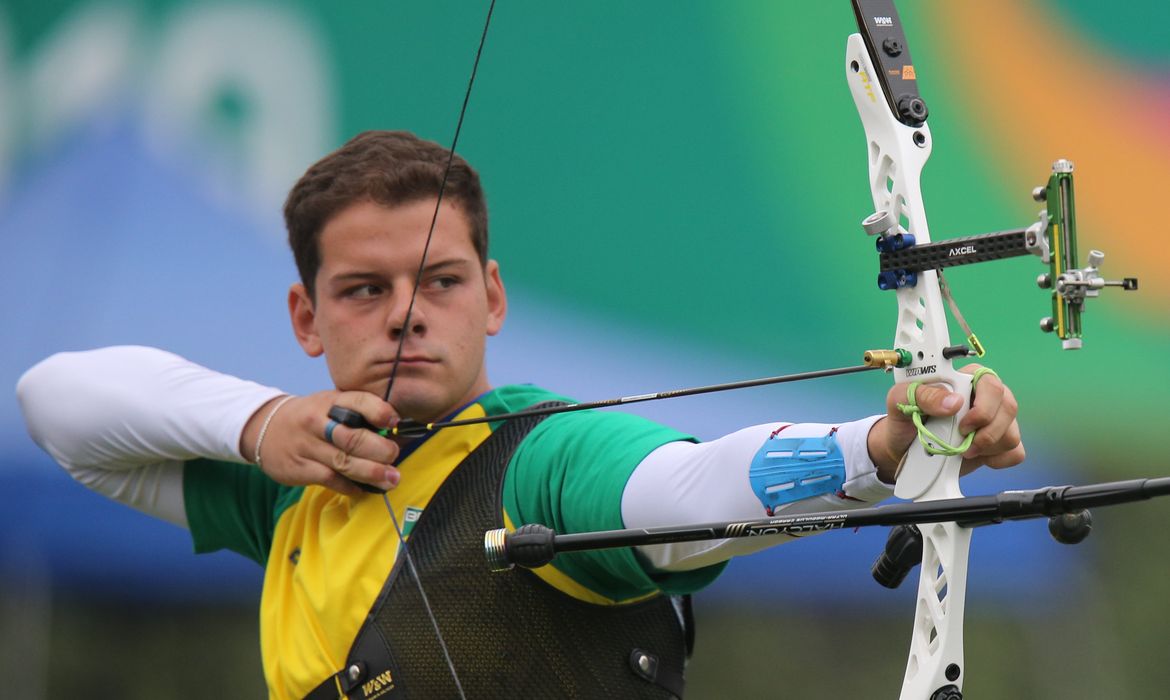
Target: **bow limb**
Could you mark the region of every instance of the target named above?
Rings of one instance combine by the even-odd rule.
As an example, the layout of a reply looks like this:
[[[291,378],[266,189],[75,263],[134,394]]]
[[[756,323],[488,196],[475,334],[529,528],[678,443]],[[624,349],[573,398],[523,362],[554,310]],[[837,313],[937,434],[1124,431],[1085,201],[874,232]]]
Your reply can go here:
[[[919,184],[921,171],[931,152],[932,142],[923,107],[921,119],[900,117],[893,111],[898,97],[889,100],[881,65],[876,67],[861,33],[848,39],[845,64],[847,79],[866,133],[870,186],[875,211],[888,213],[891,235],[910,233],[919,244],[931,241]],[[922,526],[923,562],[918,590],[911,646],[901,696],[902,700],[959,697],[964,673],[962,633],[968,557],[971,529],[948,522]],[[910,351],[911,363],[893,370],[895,380],[939,382],[969,399],[955,416],[930,420],[930,430],[951,445],[963,440],[957,427],[970,406],[971,376],[958,372],[944,352],[950,343],[943,298],[936,271],[919,272],[916,284],[907,284],[896,290],[898,313],[893,347]],[[960,497],[959,477],[962,455],[931,456],[919,441],[913,442],[901,465],[894,494],[916,502]]]

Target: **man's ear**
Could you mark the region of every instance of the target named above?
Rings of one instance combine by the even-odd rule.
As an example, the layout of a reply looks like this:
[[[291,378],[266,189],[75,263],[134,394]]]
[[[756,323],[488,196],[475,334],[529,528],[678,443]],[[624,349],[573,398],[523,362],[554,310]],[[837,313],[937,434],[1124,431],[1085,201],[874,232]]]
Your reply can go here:
[[[501,329],[507,312],[507,305],[506,292],[500,274],[498,262],[490,259],[485,266],[484,274],[487,297],[488,316],[487,323],[487,335],[495,336]]]
[[[306,354],[311,357],[317,357],[323,354],[323,346],[315,327],[315,309],[313,301],[307,289],[300,283],[296,283],[290,286],[288,297],[288,303],[290,318],[296,339]]]

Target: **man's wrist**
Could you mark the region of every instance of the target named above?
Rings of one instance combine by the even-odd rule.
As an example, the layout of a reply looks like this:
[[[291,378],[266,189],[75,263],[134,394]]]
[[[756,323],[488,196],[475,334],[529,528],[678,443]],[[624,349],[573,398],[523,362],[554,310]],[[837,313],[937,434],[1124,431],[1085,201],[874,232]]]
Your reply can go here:
[[[889,443],[886,433],[888,426],[889,417],[883,417],[874,423],[867,436],[867,447],[870,458],[876,468],[878,479],[884,483],[892,485],[896,482],[897,469],[901,461],[901,456],[892,454],[889,448]]]
[[[279,405],[291,398],[291,395],[278,395],[259,406],[248,419],[241,433],[239,447],[240,456],[248,463],[257,463],[257,448],[264,428],[268,426]]]

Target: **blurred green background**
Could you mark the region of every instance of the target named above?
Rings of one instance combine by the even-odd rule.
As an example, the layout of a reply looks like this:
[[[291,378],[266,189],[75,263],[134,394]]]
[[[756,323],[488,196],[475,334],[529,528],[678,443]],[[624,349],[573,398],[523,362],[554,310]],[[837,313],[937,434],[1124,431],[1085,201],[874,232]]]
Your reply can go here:
[[[863,134],[844,80],[844,44],[855,25],[849,2],[504,2],[497,6],[459,148],[484,178],[492,213],[492,255],[500,260],[514,304],[508,330],[492,350],[496,381],[536,381],[589,398],[854,363],[862,350],[890,343],[895,304],[876,290],[871,245],[857,223],[870,212]],[[280,301],[292,274],[278,215],[283,195],[307,165],[362,129],[401,128],[449,144],[487,6],[478,2],[240,2],[9,0],[0,6],[0,233],[9,252],[2,370],[10,381],[50,351],[118,342],[159,344],[218,368],[289,388],[321,387],[324,374],[291,349]],[[1012,475],[981,475],[973,491],[1166,474],[1159,432],[1167,380],[1167,249],[1159,237],[1170,170],[1170,8],[1160,1],[899,1],[930,118],[935,150],[922,179],[934,239],[1028,225],[1038,209],[1028,194],[1059,156],[1076,161],[1081,245],[1105,250],[1107,277],[1140,276],[1138,294],[1105,293],[1086,316],[1086,349],[1068,353],[1036,327],[1049,302],[1033,281],[1042,268],[1034,259],[1015,259],[948,274],[960,305],[1018,398],[1031,460]],[[0,547],[0,663],[18,697],[253,697],[264,694],[257,647],[255,574],[142,580],[145,597],[107,571],[186,551],[182,534],[161,535],[131,514],[123,524],[64,478],[49,477],[11,402],[4,408],[0,472],[11,498]],[[1041,528],[999,527],[997,554],[1019,543],[1022,560],[979,558],[980,531],[972,566],[997,567],[969,591],[966,693],[973,698],[1142,698],[1163,696],[1170,680],[1163,630],[1170,621],[1163,503],[1098,511],[1095,535],[1083,546],[1054,553]],[[865,572],[874,548],[825,557],[857,575],[841,589],[816,567],[821,539],[801,544],[800,572],[778,555],[776,589],[761,565],[738,577],[735,590],[699,597],[700,632],[689,697],[896,697],[905,661],[912,602],[906,595],[873,593]],[[646,412],[707,437],[749,422],[776,419],[841,420],[879,410],[887,379],[867,376],[731,404],[689,404]],[[121,536],[118,564],[69,566]],[[264,305],[234,308],[232,298],[272,292]]]

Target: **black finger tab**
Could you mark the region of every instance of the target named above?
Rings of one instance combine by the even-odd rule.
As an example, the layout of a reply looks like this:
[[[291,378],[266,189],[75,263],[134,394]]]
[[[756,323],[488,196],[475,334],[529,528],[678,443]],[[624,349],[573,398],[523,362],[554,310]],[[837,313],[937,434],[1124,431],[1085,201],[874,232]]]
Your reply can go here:
[[[374,425],[367,421],[363,415],[350,409],[335,405],[330,408],[328,412],[328,418],[336,421],[342,425],[352,428],[362,428],[375,431],[378,429]]]

